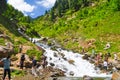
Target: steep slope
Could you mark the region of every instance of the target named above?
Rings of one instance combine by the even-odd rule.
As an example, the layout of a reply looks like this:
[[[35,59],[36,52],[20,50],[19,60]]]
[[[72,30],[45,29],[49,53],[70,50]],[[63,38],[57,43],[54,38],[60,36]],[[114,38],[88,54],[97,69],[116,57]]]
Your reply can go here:
[[[66,48],[71,49],[75,51],[80,52],[82,51],[82,49],[86,43],[86,42],[90,42],[88,41],[94,38],[95,42],[92,47],[86,47],[89,49],[85,49],[90,52],[91,52],[92,48],[95,48],[96,52],[101,52],[105,53],[109,52],[113,53],[114,52],[119,52],[120,50],[119,51],[120,45],[119,47],[120,42],[119,37],[120,39],[120,33],[119,28],[120,30],[120,22],[119,24],[120,18],[120,9],[119,0],[92,0],[94,1],[89,0],[85,0],[82,2],[79,1],[81,1],[83,0],[78,0],[79,2],[77,4],[76,2],[75,4],[73,0],[73,5],[71,4],[72,7],[62,7],[63,9],[61,9],[60,9],[59,5],[61,6],[65,6],[65,4],[59,3],[59,1],[61,2],[61,0],[58,0],[58,7],[55,3],[55,6],[48,12],[45,15],[38,18],[30,25],[33,27],[28,30],[34,30],[38,32],[43,36],[47,36],[53,38],[54,38]],[[105,45],[109,42],[111,46],[111,48],[107,50],[104,50]],[[59,9],[63,11],[61,13],[60,11],[61,16],[58,15]],[[83,46],[80,42],[85,43]],[[62,2],[66,2],[63,0],[62,1]],[[80,5],[79,7],[77,6]],[[71,0],[67,0],[69,1]],[[67,5],[67,2],[66,3]],[[64,11],[63,10],[64,9]]]
[[[21,43],[27,43],[28,41],[21,36],[18,32],[18,30],[17,32],[18,28],[24,28],[28,27],[31,19],[29,16],[24,16],[23,13],[13,8],[11,5],[7,4],[7,0],[1,0],[0,3],[0,35],[3,34],[9,36],[11,39],[13,44],[17,45]],[[5,44],[5,42],[3,38],[0,38],[0,40],[1,44]]]

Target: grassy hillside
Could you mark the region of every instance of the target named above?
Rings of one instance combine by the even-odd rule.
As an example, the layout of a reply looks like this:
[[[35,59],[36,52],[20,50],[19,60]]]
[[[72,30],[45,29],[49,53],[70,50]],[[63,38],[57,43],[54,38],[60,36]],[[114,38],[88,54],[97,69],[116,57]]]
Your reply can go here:
[[[23,37],[21,37],[23,36],[18,33],[16,24],[15,24],[11,21],[3,16],[0,15],[0,34],[4,34],[8,36],[9,36],[10,39],[6,39],[6,41],[4,38],[0,38],[0,45],[5,45],[5,43],[9,41],[13,43],[15,51],[16,52],[18,52],[18,48],[19,44],[23,44],[28,46],[32,46],[35,47],[35,45],[31,43]]]
[[[97,41],[93,44],[95,45],[94,47],[97,53],[100,52],[106,53],[109,52],[111,53],[116,52],[120,52],[119,47],[120,49],[120,22],[120,8],[119,3],[118,5],[119,0],[101,0],[97,1],[95,0],[88,5],[90,6],[83,7],[77,11],[74,11],[70,9],[66,10],[67,11],[61,14],[64,16],[60,17],[56,17],[53,21],[50,20],[50,16],[51,17],[49,13],[45,15],[40,17],[31,24],[32,28],[28,30],[34,30],[38,32],[43,36],[54,38],[66,48],[69,49],[79,52],[81,52],[82,49],[80,45],[80,41],[86,41],[90,39],[94,39]],[[104,48],[107,43],[108,41],[111,45],[111,48],[107,50],[104,50]],[[91,52],[92,47],[91,46],[88,50],[88,52]]]

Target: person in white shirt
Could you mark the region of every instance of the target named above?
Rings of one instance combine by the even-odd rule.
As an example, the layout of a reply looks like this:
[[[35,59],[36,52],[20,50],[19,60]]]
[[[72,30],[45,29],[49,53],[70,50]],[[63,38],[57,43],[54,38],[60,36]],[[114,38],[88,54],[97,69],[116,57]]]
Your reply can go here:
[[[103,65],[104,70],[107,71],[108,63],[106,60],[104,60]]]

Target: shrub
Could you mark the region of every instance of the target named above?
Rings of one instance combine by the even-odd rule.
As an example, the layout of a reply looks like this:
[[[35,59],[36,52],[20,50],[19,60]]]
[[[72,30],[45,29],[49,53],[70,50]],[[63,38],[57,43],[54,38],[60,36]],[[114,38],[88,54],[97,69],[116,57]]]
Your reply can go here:
[[[28,49],[27,54],[31,59],[34,55],[37,59],[38,60],[40,60],[41,55],[42,57],[43,51],[31,50],[29,50]]]

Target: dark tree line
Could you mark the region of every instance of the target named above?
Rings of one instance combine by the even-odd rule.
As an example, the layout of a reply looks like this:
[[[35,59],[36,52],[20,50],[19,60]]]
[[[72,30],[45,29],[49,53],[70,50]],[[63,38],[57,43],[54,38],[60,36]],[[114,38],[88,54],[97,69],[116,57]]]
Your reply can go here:
[[[80,10],[82,8],[86,7],[90,5],[90,3],[95,2],[99,2],[102,0],[56,0],[54,7],[51,9],[50,14],[52,22],[56,17],[62,17],[66,11],[71,10],[73,12]],[[113,8],[115,9],[113,10],[120,10],[120,0],[107,0],[108,4]]]
[[[11,5],[7,4],[6,0],[0,0],[0,17],[2,14],[3,18],[4,16],[6,20],[7,18],[11,23],[16,25],[21,28],[24,28],[26,31],[25,32],[27,33],[27,29],[31,28],[30,23],[31,23],[33,19],[29,16],[25,16],[22,12],[16,9]],[[34,29],[33,31],[32,29],[31,34],[35,34],[36,36],[37,33]],[[46,13],[47,15],[47,12]]]
[[[12,21],[13,21],[17,24],[21,24],[21,25],[25,24],[30,23],[31,19],[29,16],[24,16],[24,14],[16,9],[14,9],[11,5],[7,4],[7,1],[5,0],[0,0],[0,15],[1,15]]]
[[[6,6],[7,4],[6,0],[0,0],[0,15],[6,10]]]
[[[7,7],[6,11],[4,12],[4,16],[5,16],[10,19],[12,18],[13,19],[17,19],[15,20],[26,22],[24,21],[29,22],[28,18],[27,20],[28,16],[24,16],[24,15],[21,11],[17,11],[19,10],[13,8],[12,6],[8,4]]]
[[[50,12],[51,18],[51,20],[55,19],[55,17],[58,17],[56,16],[61,17],[62,17],[65,12],[69,10],[76,11],[78,11],[83,5],[83,7],[88,6],[91,1],[92,0],[56,0],[54,7],[52,8]]]

